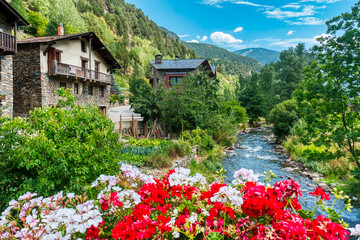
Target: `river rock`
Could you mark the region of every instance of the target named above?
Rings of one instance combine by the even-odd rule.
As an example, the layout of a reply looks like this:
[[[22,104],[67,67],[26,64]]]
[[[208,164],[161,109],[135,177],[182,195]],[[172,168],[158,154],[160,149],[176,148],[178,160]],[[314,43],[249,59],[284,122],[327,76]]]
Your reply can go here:
[[[326,183],[322,181],[323,182],[319,182],[318,184],[319,188],[320,186],[324,191],[329,192],[331,191],[331,189]]]
[[[311,183],[307,182],[306,181],[306,185],[314,188],[317,186]]]
[[[331,189],[336,188],[337,184],[336,186],[336,183],[331,183],[330,186]]]
[[[294,169],[290,167],[286,167],[286,168],[283,169],[290,172],[292,172]]]

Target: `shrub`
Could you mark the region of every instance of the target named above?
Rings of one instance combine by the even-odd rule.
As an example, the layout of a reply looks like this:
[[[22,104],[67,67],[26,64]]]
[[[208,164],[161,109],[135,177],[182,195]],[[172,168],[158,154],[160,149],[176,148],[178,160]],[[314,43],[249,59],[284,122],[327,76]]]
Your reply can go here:
[[[289,135],[291,129],[296,122],[299,118],[299,114],[298,114],[296,101],[293,99],[289,99],[291,100],[288,100],[278,104],[270,113],[269,118],[269,122],[274,124],[273,125],[273,132],[275,136],[278,140],[283,140],[285,137]]]
[[[181,137],[184,141],[188,141],[192,146],[196,146],[199,153],[202,154],[207,151],[209,151],[213,149],[215,145],[214,141],[212,138],[212,136],[207,133],[208,132],[197,127],[197,129],[190,131],[185,131],[183,132]]]
[[[28,191],[33,191],[46,197],[61,190],[79,192],[101,174],[113,174],[118,170],[116,166],[120,159],[119,147],[117,134],[113,133],[114,127],[112,122],[99,112],[98,107],[84,106],[75,106],[75,98],[70,94],[70,90],[61,89],[58,94],[66,99],[59,102],[59,108],[51,107],[37,108],[31,112],[29,119],[23,119],[17,118],[7,121],[0,125],[0,200],[2,204]]]
[[[147,161],[147,165],[151,167],[158,168],[169,167],[171,163],[171,160],[170,156],[166,153],[159,151],[152,154]]]

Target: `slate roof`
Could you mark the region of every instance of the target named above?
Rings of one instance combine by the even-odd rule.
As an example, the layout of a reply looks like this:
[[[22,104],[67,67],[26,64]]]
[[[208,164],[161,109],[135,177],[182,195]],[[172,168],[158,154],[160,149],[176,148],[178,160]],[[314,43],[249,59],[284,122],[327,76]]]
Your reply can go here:
[[[171,60],[162,60],[162,63],[160,64],[155,64],[155,60],[152,60],[151,63],[154,68],[160,70],[180,69],[196,69],[207,60],[205,59],[173,59]]]
[[[66,40],[78,39],[82,38],[87,40],[88,42],[90,37],[92,38],[92,45],[94,50],[98,52],[108,65],[115,69],[117,68],[121,68],[119,64],[97,36],[92,32],[88,32],[84,33],[80,33],[57,36],[35,37],[34,37],[18,40],[18,45],[37,43],[41,43],[56,44],[57,41]]]
[[[14,8],[4,0],[0,0],[0,11],[6,16],[8,21],[11,22],[17,21],[17,25],[20,26],[22,26],[29,25],[29,24]]]

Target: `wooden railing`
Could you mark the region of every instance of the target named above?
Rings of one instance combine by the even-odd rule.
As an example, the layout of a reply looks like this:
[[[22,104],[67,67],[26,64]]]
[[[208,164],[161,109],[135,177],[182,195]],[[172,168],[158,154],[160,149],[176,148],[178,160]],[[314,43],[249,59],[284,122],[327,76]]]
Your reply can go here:
[[[16,37],[12,35],[2,32],[0,32],[0,51],[7,53],[16,53],[17,49],[17,44]]]
[[[88,80],[97,81],[106,84],[111,85],[112,83],[112,75],[99,72],[87,69],[72,65],[62,63],[58,63],[55,59],[52,63],[52,73],[50,73],[54,76],[59,75],[61,75],[74,78],[78,78]]]

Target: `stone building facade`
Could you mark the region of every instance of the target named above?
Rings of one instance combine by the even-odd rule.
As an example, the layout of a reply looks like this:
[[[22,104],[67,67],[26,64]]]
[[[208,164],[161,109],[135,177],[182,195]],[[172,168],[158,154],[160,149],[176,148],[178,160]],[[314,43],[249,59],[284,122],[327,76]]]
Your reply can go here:
[[[110,86],[113,80],[110,72],[112,69],[119,68],[119,64],[115,60],[94,33],[84,33],[61,36],[34,38],[26,39],[19,41],[18,49],[18,53],[14,58],[14,116],[27,117],[29,112],[37,107],[48,106],[57,106],[59,97],[55,92],[61,87],[69,89],[76,97],[76,103],[80,105],[90,104],[96,105],[105,113],[109,105],[110,93]]]
[[[6,116],[12,116],[13,114],[13,57],[12,55],[16,54],[17,49],[16,40],[16,31],[17,25],[28,25],[25,19],[22,18],[8,3],[3,0],[0,0],[0,108],[4,108],[2,114]]]
[[[208,70],[210,78],[216,78],[216,66],[210,66],[209,62],[205,59],[179,59],[163,60],[161,55],[156,55],[155,60],[151,61],[152,67],[152,78],[150,82],[153,88],[157,89],[161,85],[166,86],[166,88],[170,88],[173,84],[184,84],[186,75],[190,73],[193,73],[197,71],[202,68]]]

